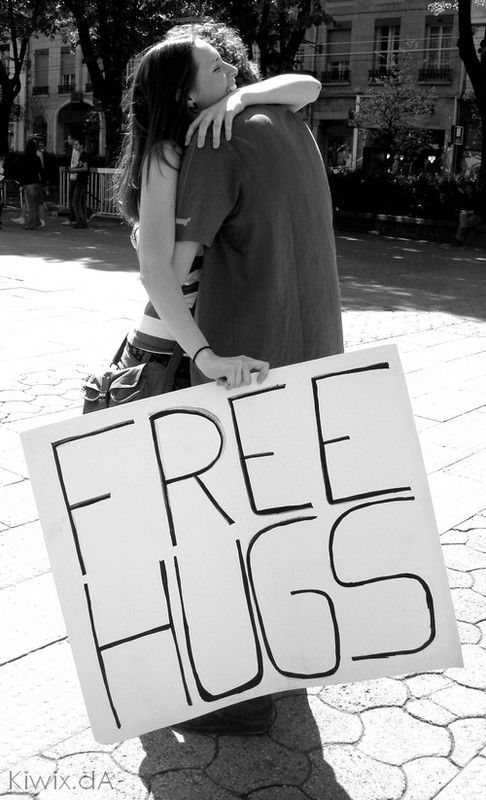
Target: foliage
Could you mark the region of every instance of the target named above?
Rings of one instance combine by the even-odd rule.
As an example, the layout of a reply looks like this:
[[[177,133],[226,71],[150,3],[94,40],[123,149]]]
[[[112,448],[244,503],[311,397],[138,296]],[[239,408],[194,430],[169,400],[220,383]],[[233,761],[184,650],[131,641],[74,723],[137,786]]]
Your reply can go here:
[[[426,173],[415,176],[399,176],[388,174],[370,175],[357,170],[329,174],[334,207],[339,211],[368,212],[378,214],[402,215],[430,219],[456,219],[463,200],[462,188],[470,180],[463,178],[456,178],[452,176],[437,176]]]
[[[407,162],[430,145],[430,137],[425,128],[416,125],[416,121],[429,116],[434,112],[436,98],[432,90],[417,82],[412,54],[406,52],[380,79],[380,85],[371,86],[367,96],[362,98],[358,123],[374,130],[374,141],[376,145],[392,155],[403,155]]]
[[[48,0],[0,0],[0,42],[9,44],[11,52],[10,63],[8,67],[0,60],[0,154],[5,155],[8,151],[8,130],[14,102],[20,91],[21,85],[21,74],[24,64],[30,38],[37,33],[51,34],[56,30],[59,23],[59,15],[56,3]]]

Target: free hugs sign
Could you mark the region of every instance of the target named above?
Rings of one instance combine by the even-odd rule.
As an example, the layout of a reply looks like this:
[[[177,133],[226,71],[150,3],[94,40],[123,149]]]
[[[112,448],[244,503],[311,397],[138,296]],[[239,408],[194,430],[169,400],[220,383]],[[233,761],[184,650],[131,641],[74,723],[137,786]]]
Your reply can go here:
[[[183,721],[242,700],[291,688],[353,681],[462,665],[460,644],[426,478],[405,383],[395,346],[385,346],[272,370],[265,383],[227,392],[213,383],[167,394],[26,432],[22,437],[44,534],[93,733],[100,743],[114,742]]]

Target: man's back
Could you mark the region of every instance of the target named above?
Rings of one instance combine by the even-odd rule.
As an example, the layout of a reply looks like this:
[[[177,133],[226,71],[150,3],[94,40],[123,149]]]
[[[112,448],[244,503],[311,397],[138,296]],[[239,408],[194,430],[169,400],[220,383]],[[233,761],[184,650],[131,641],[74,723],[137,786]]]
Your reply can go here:
[[[342,332],[329,187],[317,146],[305,124],[291,112],[278,106],[250,107],[234,120],[232,140],[214,151],[209,143],[201,151],[192,145],[184,157],[179,182],[177,218],[177,239],[200,241],[210,248],[205,253],[197,311],[199,324],[216,353],[223,355],[242,353],[266,360],[274,367],[342,352]]]

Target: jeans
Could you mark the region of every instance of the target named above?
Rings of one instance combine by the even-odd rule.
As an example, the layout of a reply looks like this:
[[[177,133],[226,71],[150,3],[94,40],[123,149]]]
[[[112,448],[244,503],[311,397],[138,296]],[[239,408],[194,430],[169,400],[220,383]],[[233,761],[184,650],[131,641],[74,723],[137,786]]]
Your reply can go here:
[[[78,226],[87,227],[87,189],[86,185],[78,185],[78,181],[76,181],[72,201],[75,218],[75,222]]]
[[[40,226],[39,208],[39,204],[41,193],[41,184],[28,184],[24,186],[25,210],[25,218],[24,227],[28,229],[34,229]]]

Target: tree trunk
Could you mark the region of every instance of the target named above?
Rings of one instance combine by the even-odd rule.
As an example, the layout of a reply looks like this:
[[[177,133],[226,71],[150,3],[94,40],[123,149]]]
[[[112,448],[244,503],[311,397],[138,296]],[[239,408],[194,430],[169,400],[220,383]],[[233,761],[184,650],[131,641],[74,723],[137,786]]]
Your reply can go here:
[[[0,156],[5,157],[9,151],[9,131],[10,117],[14,99],[14,95],[8,95],[4,88],[3,88],[2,99],[0,103]]]
[[[106,152],[107,162],[110,166],[115,163],[121,150],[122,124],[122,112],[120,103],[113,102],[114,98],[112,96],[108,105],[103,104],[103,110],[105,119],[106,141]]]

